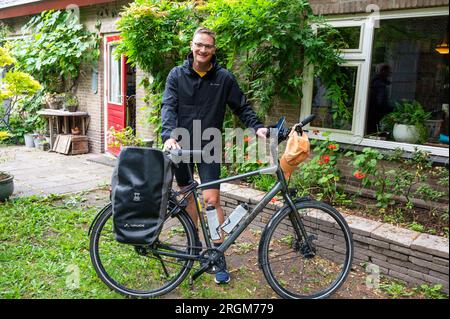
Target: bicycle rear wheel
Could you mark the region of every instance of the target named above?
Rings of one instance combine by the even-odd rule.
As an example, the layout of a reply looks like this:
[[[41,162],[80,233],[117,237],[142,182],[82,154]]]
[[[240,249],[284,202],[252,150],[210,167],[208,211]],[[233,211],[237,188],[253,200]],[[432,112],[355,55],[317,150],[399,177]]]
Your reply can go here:
[[[193,260],[165,256],[153,253],[148,247],[117,243],[113,230],[112,209],[109,205],[98,218],[92,228],[90,239],[90,254],[92,263],[100,279],[109,287],[122,294],[134,297],[151,298],[165,294],[176,288],[184,279],[193,265]],[[197,253],[194,247],[197,236],[189,216],[182,211],[173,217],[168,216],[164,223],[163,228],[158,238],[158,250],[174,253],[191,254]]]
[[[353,257],[353,246],[352,235],[344,218],[332,207],[321,202],[311,201],[297,201],[295,205],[298,211],[294,213],[290,207],[286,207],[272,218],[266,227],[260,242],[259,257],[265,277],[269,284],[281,297],[286,298],[304,299],[309,298],[315,299],[324,298],[336,291],[345,280],[350,270]],[[300,229],[299,219],[306,232],[306,237],[311,241],[311,246],[307,245],[303,233],[294,230]],[[293,223],[299,226],[295,228]]]

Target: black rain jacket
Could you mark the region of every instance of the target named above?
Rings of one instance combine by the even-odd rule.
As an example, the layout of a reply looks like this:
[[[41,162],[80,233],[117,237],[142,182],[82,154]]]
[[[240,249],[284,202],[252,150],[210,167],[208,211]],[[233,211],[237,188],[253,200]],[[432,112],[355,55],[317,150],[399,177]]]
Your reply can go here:
[[[186,128],[191,135],[191,142],[193,137],[193,120],[201,120],[201,132],[208,128],[213,127],[221,130],[223,125],[224,117],[227,103],[231,109],[247,127],[255,129],[255,131],[263,126],[240,89],[236,80],[232,73],[218,65],[214,55],[211,61],[213,66],[202,78],[197,74],[192,67],[193,59],[193,54],[190,53],[187,60],[185,60],[182,66],[174,67],[168,75],[162,102],[162,141],[164,142],[171,137],[172,131],[178,127]],[[202,141],[203,146],[209,141]]]

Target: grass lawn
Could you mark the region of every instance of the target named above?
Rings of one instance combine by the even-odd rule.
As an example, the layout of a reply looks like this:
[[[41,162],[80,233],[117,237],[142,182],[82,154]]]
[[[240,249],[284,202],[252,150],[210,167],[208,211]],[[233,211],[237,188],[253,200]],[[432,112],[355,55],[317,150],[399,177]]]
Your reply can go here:
[[[69,196],[27,197],[19,198],[0,204],[0,298],[124,298],[119,294],[111,291],[97,276],[91,264],[89,253],[88,229],[96,214],[107,198],[104,191],[99,196],[94,194],[81,194]],[[255,298],[255,284],[253,276],[247,276],[250,270],[243,266],[232,271],[236,280],[230,285],[219,287],[213,282],[213,276],[205,274],[196,281],[193,290],[189,286],[186,279],[178,289],[165,297],[172,298]],[[267,294],[258,295],[265,298],[276,297],[270,288],[266,287]]]
[[[97,209],[93,207],[89,208],[82,205],[83,197],[79,195],[68,197],[32,197],[20,198],[0,205],[0,264],[0,298],[116,298],[121,296],[110,291],[97,277],[90,263],[89,252],[88,228],[96,213]]]
[[[101,298],[124,298],[123,296],[110,290],[97,276],[90,262],[88,231],[90,224],[99,210],[107,201],[108,193],[105,189],[85,193],[63,196],[31,197],[22,197],[0,204],[0,298],[14,299],[23,298],[60,298],[64,299]],[[237,242],[226,252],[227,260],[232,279],[229,285],[216,286],[213,275],[205,274],[195,281],[193,288],[189,287],[187,280],[163,298],[182,298],[189,299],[202,298],[227,299],[278,298],[268,285],[257,265],[257,251],[260,231],[250,230],[242,235]],[[412,289],[398,283],[383,280],[380,289],[367,289],[365,272],[355,268],[350,274],[345,284],[332,298],[449,298],[439,292],[439,287],[423,287],[419,289]]]

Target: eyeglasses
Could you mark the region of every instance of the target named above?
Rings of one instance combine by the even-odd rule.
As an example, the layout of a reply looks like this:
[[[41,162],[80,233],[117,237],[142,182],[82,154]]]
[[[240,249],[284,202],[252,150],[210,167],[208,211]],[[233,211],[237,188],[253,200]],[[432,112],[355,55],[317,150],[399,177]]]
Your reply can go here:
[[[195,42],[193,43],[195,47],[201,49],[203,47],[207,50],[211,50],[215,48],[215,45],[205,44],[197,42]]]

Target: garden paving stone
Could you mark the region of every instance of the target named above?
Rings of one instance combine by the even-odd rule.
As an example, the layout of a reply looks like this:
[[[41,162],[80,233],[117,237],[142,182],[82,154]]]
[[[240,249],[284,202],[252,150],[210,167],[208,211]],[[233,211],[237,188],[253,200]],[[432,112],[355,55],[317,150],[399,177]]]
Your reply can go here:
[[[449,239],[437,236],[425,234],[420,234],[414,241],[411,246],[411,248],[422,252],[430,253],[436,256],[448,258],[449,252]]]
[[[11,147],[6,147],[1,149],[2,154],[6,155],[6,161],[0,165],[0,169],[9,172],[14,175],[15,191],[13,196],[45,195],[53,193],[60,194],[82,191],[97,188],[110,183],[113,168],[112,167],[89,161],[89,158],[98,157],[98,154],[87,154],[72,156],[68,156],[56,153],[49,152],[45,152],[35,149],[22,146],[15,146]]]
[[[388,224],[384,224],[379,227],[372,232],[371,237],[377,239],[403,246],[409,248],[413,242],[420,234],[420,233],[402,228],[398,227]]]

